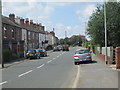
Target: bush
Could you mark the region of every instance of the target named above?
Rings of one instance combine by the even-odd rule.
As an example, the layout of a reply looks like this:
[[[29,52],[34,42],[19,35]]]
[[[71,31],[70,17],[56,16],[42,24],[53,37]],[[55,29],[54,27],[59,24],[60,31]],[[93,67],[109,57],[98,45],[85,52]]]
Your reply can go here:
[[[22,58],[24,57],[24,53],[23,52],[19,52],[19,57]]]
[[[3,50],[3,54],[4,62],[6,62],[10,61],[12,54],[10,50]]]

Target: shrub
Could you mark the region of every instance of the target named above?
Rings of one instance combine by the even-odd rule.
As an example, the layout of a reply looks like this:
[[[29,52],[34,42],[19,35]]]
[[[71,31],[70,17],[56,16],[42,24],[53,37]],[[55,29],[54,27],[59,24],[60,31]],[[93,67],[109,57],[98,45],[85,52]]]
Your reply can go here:
[[[4,62],[6,62],[10,61],[12,55],[11,51],[6,49],[7,50],[3,50],[3,54]]]
[[[22,58],[24,57],[24,53],[23,52],[19,52],[19,57]]]

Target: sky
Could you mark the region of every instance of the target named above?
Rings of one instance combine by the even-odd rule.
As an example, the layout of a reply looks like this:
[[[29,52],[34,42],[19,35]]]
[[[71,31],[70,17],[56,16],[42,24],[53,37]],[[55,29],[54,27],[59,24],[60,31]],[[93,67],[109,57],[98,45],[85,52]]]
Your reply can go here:
[[[9,0],[7,1],[5,1],[3,0],[2,7],[2,11],[3,15],[8,17],[10,13],[13,13],[17,16],[21,17],[25,19],[26,18],[32,19],[34,22],[39,23],[43,23],[41,24],[45,26],[45,31],[52,31],[54,27],[54,31],[56,35],[59,39],[61,38],[65,38],[65,30],[67,33],[67,37],[71,37],[73,35],[85,35],[85,31],[86,27],[85,22],[87,23],[90,17],[95,10],[98,4],[101,4],[101,2],[68,2],[70,1],[64,2],[65,1],[61,2],[42,2],[35,0],[26,0],[18,2],[19,0],[17,2],[13,0],[13,1],[10,2]]]

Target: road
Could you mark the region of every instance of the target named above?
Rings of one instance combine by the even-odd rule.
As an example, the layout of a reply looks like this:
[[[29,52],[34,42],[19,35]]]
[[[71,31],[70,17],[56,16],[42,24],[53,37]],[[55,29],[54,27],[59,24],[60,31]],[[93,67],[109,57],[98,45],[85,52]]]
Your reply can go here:
[[[93,62],[91,63],[85,63],[78,65],[74,65],[74,61],[73,56],[75,52],[76,48],[77,49],[79,48],[77,47],[73,48],[70,48],[70,51],[61,52],[63,51],[55,52],[51,52],[48,57],[44,57],[40,59],[37,59],[29,60],[25,62],[11,66],[7,68],[2,70],[2,82],[0,82],[0,85],[2,85],[2,88],[117,88],[118,86],[118,72],[115,70],[113,70],[103,63],[105,62],[98,59],[100,58],[95,57],[95,55],[93,55]]]
[[[2,82],[0,84],[1,84],[3,88],[71,88],[73,85],[75,78],[76,78],[77,66],[76,67],[73,63],[73,56],[76,49],[77,48],[71,48],[70,51],[66,52],[61,52],[63,51],[50,53],[48,57],[44,57],[40,59],[31,60],[23,63],[12,66],[3,70],[2,71]]]

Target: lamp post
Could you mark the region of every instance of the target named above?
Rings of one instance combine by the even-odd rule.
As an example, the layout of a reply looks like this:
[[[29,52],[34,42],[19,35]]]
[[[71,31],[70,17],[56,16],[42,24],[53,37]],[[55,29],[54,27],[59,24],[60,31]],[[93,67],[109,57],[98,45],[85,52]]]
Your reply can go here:
[[[86,40],[86,35],[87,23],[85,21],[85,46],[87,49]]]
[[[3,59],[3,48],[2,50],[3,46],[2,48],[3,44],[2,46],[3,42],[2,39],[3,41],[2,36],[3,36],[2,33],[2,0],[0,0],[0,62],[1,66],[0,67],[4,68]]]
[[[105,64],[107,64],[107,33],[106,20],[106,0],[104,0],[104,20],[105,32],[105,48],[106,52],[105,59]]]
[[[67,43],[67,31],[65,31],[65,46]]]

